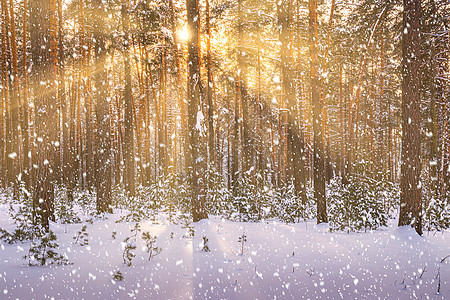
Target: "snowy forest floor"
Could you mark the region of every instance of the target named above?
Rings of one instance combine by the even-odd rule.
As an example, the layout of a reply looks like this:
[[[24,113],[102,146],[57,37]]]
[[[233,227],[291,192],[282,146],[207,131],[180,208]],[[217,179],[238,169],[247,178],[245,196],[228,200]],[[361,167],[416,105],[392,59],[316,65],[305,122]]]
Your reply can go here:
[[[115,222],[125,215],[125,211],[116,210],[104,218],[81,216],[83,222],[76,224],[51,224],[51,230],[56,233],[59,246],[57,252],[67,257],[70,265],[28,266],[28,261],[22,258],[28,253],[31,242],[11,244],[0,241],[0,299],[204,299],[413,299],[450,299],[450,258],[440,261],[450,253],[450,235],[448,231],[443,233],[425,233],[423,237],[418,236],[411,228],[396,228],[396,220],[390,220],[389,227],[377,231],[356,233],[330,232],[326,226],[316,226],[313,221],[291,224],[269,221],[254,223],[234,222],[215,217],[193,224],[177,215],[170,222],[167,213],[159,212],[150,219],[140,223],[141,232],[137,235],[135,255],[131,267],[124,264],[123,256],[126,238],[132,235],[131,231],[136,225],[132,222]],[[149,260],[141,234],[146,231],[157,237],[156,245],[163,251]],[[7,230],[14,230],[14,224],[8,212],[10,204],[2,203],[0,207],[0,226]],[[87,245],[75,244],[73,237],[87,224]],[[123,277],[122,281],[112,276],[119,270]],[[204,236],[208,239],[207,245],[211,252],[204,251]],[[242,243],[238,239],[245,235],[242,253]],[[195,236],[189,236],[193,229]]]

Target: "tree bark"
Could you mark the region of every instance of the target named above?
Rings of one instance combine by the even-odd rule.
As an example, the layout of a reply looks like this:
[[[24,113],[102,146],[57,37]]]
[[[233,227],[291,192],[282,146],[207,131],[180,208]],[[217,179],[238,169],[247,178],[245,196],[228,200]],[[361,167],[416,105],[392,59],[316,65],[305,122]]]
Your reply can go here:
[[[54,219],[53,214],[54,189],[53,186],[53,174],[55,171],[55,141],[57,141],[57,133],[55,129],[57,125],[56,88],[55,82],[56,78],[55,53],[51,51],[52,47],[51,27],[50,20],[54,12],[50,0],[45,0],[41,1],[31,1],[30,6],[30,31],[33,67],[32,70],[33,85],[35,90],[35,114],[36,154],[34,157],[34,163],[37,167],[35,171],[35,182],[33,202],[36,209],[37,220],[47,229],[49,225],[49,218]]]
[[[323,111],[323,105],[320,100],[320,82],[318,68],[318,30],[317,7],[317,0],[309,0],[309,34],[310,56],[310,61],[311,91],[312,89],[311,100],[313,111],[314,152],[314,169],[313,173],[314,179],[314,196],[317,202],[317,223],[328,222],[327,213],[325,189],[325,169],[324,152],[322,123]]]
[[[197,0],[186,0],[187,12],[187,23],[189,35],[188,46],[188,81],[187,85],[188,97],[188,120],[189,142],[190,149],[188,166],[192,201],[192,213],[193,221],[196,222],[202,219],[208,218],[205,206],[205,184],[203,176],[205,169],[206,158],[202,156],[202,149],[203,145],[202,141],[203,127],[203,117],[202,108],[200,100],[200,81],[199,40],[199,23],[198,25],[199,11]]]
[[[243,149],[242,166],[242,171],[243,173],[249,170],[251,166],[251,162],[252,158],[251,152],[252,142],[250,137],[249,128],[248,117],[249,119],[248,110],[248,101],[246,75],[247,77],[247,69],[245,60],[244,55],[244,49],[243,45],[244,39],[244,16],[242,0],[238,0],[238,43],[237,56],[238,70],[239,100],[241,104],[242,114],[242,145]]]
[[[23,3],[23,39],[22,44],[23,42],[22,72],[23,92],[22,97],[23,95],[21,106],[22,115],[21,122],[22,135],[23,169],[23,178],[27,196],[31,191],[31,151],[30,144],[29,121],[29,115],[28,92],[28,77],[27,54],[27,27],[28,5],[28,1],[24,0]]]
[[[213,98],[213,82],[211,54],[211,34],[210,17],[210,13],[209,0],[206,0],[206,23],[207,39],[206,46],[207,44],[206,56],[207,64],[206,62],[207,70],[207,105],[208,137],[209,167],[216,168],[216,153],[215,140],[214,121],[213,117],[214,113]]]
[[[7,153],[8,159],[12,161],[7,164],[11,166],[9,172],[9,179],[14,185],[14,194],[18,197],[18,179],[20,160],[21,158],[19,152],[19,118],[20,96],[18,62],[18,57],[16,33],[15,20],[15,15],[13,3],[13,0],[9,0],[10,39],[11,51],[11,71],[10,76],[12,83],[12,88],[10,102],[11,133],[11,141],[12,145],[11,149],[11,153]]]
[[[296,191],[299,195],[304,205],[306,202],[306,180],[304,164],[304,141],[302,129],[297,122],[297,100],[295,97],[295,93],[293,77],[293,61],[292,48],[290,36],[291,23],[292,23],[290,11],[291,9],[291,0],[283,0],[278,8],[279,20],[281,27],[281,32],[279,37],[281,44],[281,63],[282,85],[283,95],[287,104],[287,134],[288,158],[287,171],[289,180],[292,180]]]
[[[124,36],[124,58],[125,80],[124,105],[125,106],[124,125],[125,133],[123,143],[123,150],[125,166],[125,188],[128,196],[133,197],[135,196],[135,188],[134,155],[134,146],[133,123],[133,109],[132,86],[130,63],[129,42],[129,4],[128,0],[122,0],[122,17]]]
[[[93,2],[96,21],[94,24],[94,41],[95,65],[94,80],[96,88],[96,116],[98,129],[97,131],[96,156],[96,178],[97,198],[96,205],[98,213],[112,212],[111,203],[112,199],[111,192],[111,163],[112,159],[111,154],[111,147],[110,130],[111,120],[108,97],[108,85],[106,65],[107,55],[105,29],[102,21],[106,18],[104,7],[102,0],[96,0]]]
[[[399,226],[406,225],[410,225],[414,227],[419,234],[422,234],[422,201],[420,175],[421,171],[420,155],[421,145],[420,129],[421,125],[420,94],[420,75],[419,71],[421,59],[420,52],[420,30],[421,0],[404,0],[402,54],[402,148],[401,153],[402,157],[400,186],[401,188]]]

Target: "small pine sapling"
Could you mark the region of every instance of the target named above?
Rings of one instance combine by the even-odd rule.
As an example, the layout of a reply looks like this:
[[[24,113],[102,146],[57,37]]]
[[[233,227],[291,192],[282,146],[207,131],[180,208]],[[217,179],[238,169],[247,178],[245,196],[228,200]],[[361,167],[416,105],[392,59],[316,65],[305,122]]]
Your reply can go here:
[[[136,223],[135,227],[131,230],[132,235],[126,238],[125,237],[124,243],[123,260],[125,265],[130,266],[132,265],[132,259],[137,255],[135,254],[137,234],[141,231],[139,224],[140,223]]]
[[[145,241],[146,245],[145,249],[149,256],[148,257],[148,261],[149,261],[154,257],[158,255],[162,252],[162,248],[157,246],[156,245],[156,236],[153,236],[149,233],[151,232],[144,232],[142,235],[143,240]]]
[[[205,236],[203,236],[203,238],[202,245],[203,243],[202,251],[207,252],[211,252],[210,247],[209,249],[208,243],[209,239]]]
[[[116,239],[117,232],[115,231],[113,231],[112,234],[112,238],[115,239]]]
[[[123,255],[123,260],[125,265],[130,266],[132,265],[132,259],[136,256],[134,252],[134,251],[136,248],[136,241],[130,237],[127,237],[124,241],[125,245]]]
[[[31,210],[26,206],[19,206],[17,210],[13,205],[10,205],[9,212],[10,217],[14,222],[16,226],[13,232],[9,232],[2,228],[0,228],[0,239],[10,244],[17,243],[15,242],[30,240],[32,241],[36,238],[42,237],[45,233],[43,227],[40,225],[33,225],[33,215]]]
[[[74,201],[69,200],[67,189],[64,187],[58,187],[55,191],[55,200],[54,202],[55,214],[60,223],[65,224],[73,224],[82,222],[81,218],[78,216],[74,210]]]
[[[186,230],[185,235],[183,237],[187,238],[190,237],[194,237],[195,233],[195,231],[191,225],[191,223],[189,219],[188,218],[184,218],[184,220],[185,224],[181,227]]]
[[[245,232],[243,232],[243,233],[238,239],[238,243],[240,244],[239,249],[239,255],[242,256],[243,256],[246,251],[248,250],[245,246],[246,241],[247,243],[247,235],[246,237]]]
[[[440,295],[441,285],[441,276],[440,271],[441,267],[439,266],[437,275],[436,276],[436,280],[438,281],[437,290],[437,295]]]
[[[306,273],[311,277],[315,275],[316,274],[315,269],[316,268],[310,268],[306,270]]]
[[[59,254],[55,251],[59,246],[56,240],[56,236],[52,230],[46,234],[42,236],[39,244],[33,242],[30,247],[28,254],[23,257],[23,259],[28,259],[28,264],[31,266],[42,266],[52,264],[64,265],[69,264],[67,258]]]
[[[113,280],[116,281],[123,281],[124,279],[124,277],[121,271],[120,270],[116,270],[113,274]]]
[[[73,238],[75,240],[74,243],[75,244],[79,243],[81,246],[88,245],[89,243],[88,235],[87,230],[87,225],[83,225],[82,229],[79,231],[78,232]]]
[[[82,211],[83,215],[87,215],[89,211],[91,211],[92,202],[88,195],[84,194],[79,198],[79,203],[82,209]]]
[[[438,280],[437,291],[437,295],[440,295],[441,289],[441,266],[439,266],[438,271],[436,277],[437,282]],[[445,256],[442,260],[441,258],[440,262],[441,264],[445,262],[446,259],[450,258],[450,255]]]

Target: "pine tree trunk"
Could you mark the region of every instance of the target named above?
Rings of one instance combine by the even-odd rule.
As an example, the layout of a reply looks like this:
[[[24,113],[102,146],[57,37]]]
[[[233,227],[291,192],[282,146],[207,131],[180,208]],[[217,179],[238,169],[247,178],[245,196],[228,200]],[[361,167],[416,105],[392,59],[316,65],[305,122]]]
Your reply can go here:
[[[32,72],[34,86],[35,102],[35,114],[36,154],[34,157],[34,163],[37,167],[35,171],[35,183],[33,200],[39,222],[48,230],[49,222],[49,218],[53,219],[53,202],[54,198],[53,177],[53,172],[55,167],[54,154],[56,149],[54,143],[57,139],[56,130],[51,130],[57,127],[56,87],[55,83],[56,75],[56,70],[54,52],[48,50],[52,49],[51,40],[51,27],[50,20],[54,12],[50,0],[41,1],[32,1],[30,4],[30,29],[32,56],[33,65]]]
[[[421,0],[404,0],[403,24],[402,65],[402,150],[401,179],[400,186],[401,188],[399,226],[406,225],[410,225],[414,227],[419,234],[422,234],[422,201],[420,176],[421,170],[420,156],[421,142],[420,131],[421,125],[420,102],[420,87],[419,70],[421,62],[420,47],[420,30]]]
[[[210,13],[209,0],[206,0],[206,20],[207,42],[207,48],[206,52],[207,68],[207,110],[208,132],[208,137],[209,167],[216,168],[216,153],[215,140],[214,121],[213,116],[214,112],[213,99],[213,82],[211,54],[211,34],[210,17]]]
[[[66,188],[69,201],[73,201],[72,166],[71,156],[70,152],[69,125],[68,110],[66,90],[65,67],[64,39],[63,28],[63,12],[62,1],[58,0],[58,68],[59,74],[58,87],[58,91],[60,102],[60,107],[62,118],[62,168],[63,181]]]
[[[239,101],[239,87],[238,83],[232,83],[233,87],[234,95],[234,116],[233,129],[232,146],[231,179],[231,186],[235,195],[238,187],[239,169],[239,123],[240,116]]]
[[[197,0],[187,0],[186,4],[187,8],[187,23],[189,35],[188,46],[188,84],[187,88],[188,94],[188,120],[189,142],[190,147],[189,160],[188,164],[192,202],[192,213],[193,221],[195,222],[208,217],[205,207],[205,184],[203,176],[205,171],[206,158],[202,156],[202,152],[203,144],[201,136],[201,131],[203,127],[202,120],[199,118],[203,116],[200,98],[200,81],[199,40],[199,23],[197,22],[199,17],[199,10]]]
[[[4,75],[6,79],[4,87],[6,91],[5,92],[5,138],[5,146],[6,150],[5,157],[5,175],[6,185],[12,184],[13,180],[13,167],[14,160],[10,156],[13,151],[13,132],[11,120],[11,110],[12,102],[14,97],[13,92],[11,76],[11,62],[12,60],[11,55],[10,32],[10,24],[8,8],[6,0],[1,0],[2,17],[3,21],[4,31],[5,55],[5,73]]]
[[[343,98],[343,68],[342,63],[339,63],[339,120],[340,150],[340,154],[338,157],[338,165],[339,173],[342,179],[342,181],[345,176],[345,170],[344,172],[345,161],[345,153],[344,148],[345,150],[344,144],[345,146],[344,129],[344,122],[343,107],[344,103]],[[341,50],[340,53],[341,55]]]
[[[249,124],[248,120],[249,116],[248,105],[247,84],[246,82],[247,70],[246,63],[244,57],[244,53],[245,53],[243,45],[244,37],[244,16],[242,0],[238,0],[238,42],[237,57],[238,69],[239,99],[241,105],[242,113],[242,146],[243,150],[242,165],[242,172],[245,172],[249,170],[252,164],[251,163],[252,157],[251,153],[252,143],[250,136],[249,129]]]
[[[80,7],[81,43],[80,49],[82,54],[82,77],[84,97],[85,121],[85,145],[84,152],[85,176],[83,176],[87,189],[91,190],[94,185],[94,170],[93,166],[94,162],[93,155],[93,142],[92,117],[92,100],[90,88],[89,73],[88,68],[89,62],[90,46],[87,39],[86,30],[86,18],[84,12],[85,7],[84,0],[80,0],[79,7]]]
[[[313,174],[314,178],[314,196],[317,202],[317,223],[328,222],[327,215],[325,188],[325,181],[326,177],[325,170],[322,122],[323,113],[323,105],[320,100],[320,83],[318,67],[318,31],[317,8],[317,4],[316,0],[309,0],[309,30],[310,48],[311,76],[311,89],[312,91],[311,100],[313,111],[314,152],[314,170]]]
[[[125,188],[128,195],[134,198],[135,191],[134,153],[134,146],[133,123],[133,106],[131,74],[130,64],[129,39],[129,5],[128,0],[122,0],[122,17],[124,36],[124,58],[125,80],[124,105],[125,106],[124,125],[125,130],[123,144],[123,149],[125,168]]]
[[[106,45],[106,39],[104,35],[104,26],[102,21],[107,17],[104,11],[104,6],[101,0],[96,0],[93,2],[96,21],[94,24],[94,37],[95,43],[94,47],[95,59],[95,65],[94,80],[96,88],[96,116],[98,129],[97,132],[96,157],[96,177],[97,199],[97,209],[98,213],[108,212],[112,212],[111,203],[111,163],[112,159],[111,154],[111,148],[110,129],[111,119],[108,100],[108,83],[106,65],[107,52]]]
[[[22,80],[23,82],[23,96],[21,106],[21,110],[22,116],[21,120],[22,138],[23,166],[23,178],[25,189],[29,192],[31,192],[31,163],[30,165],[31,157],[29,125],[28,83],[27,49],[27,27],[28,5],[27,0],[23,0],[23,36],[22,40],[23,46],[23,56],[22,60],[23,76]],[[0,136],[1,139],[1,133]]]
[[[436,54],[435,41],[433,40],[431,45],[430,66],[431,77],[430,96],[431,97],[429,111],[430,115],[429,120],[428,129],[430,133],[429,144],[429,159],[431,186],[431,192],[433,196],[437,196],[440,190],[439,172],[438,147],[439,138],[438,133],[438,122],[439,122],[437,118],[438,114],[438,107],[436,102],[437,94],[437,86],[436,78],[437,74],[436,69],[437,69],[436,62]]]
[[[9,8],[10,30],[10,38],[12,66],[10,76],[12,83],[12,88],[10,102],[11,133],[11,140],[12,144],[11,151],[8,155],[8,159],[12,161],[8,164],[11,166],[9,180],[14,183],[14,194],[18,197],[18,179],[19,167],[21,158],[19,152],[19,118],[20,96],[18,62],[17,42],[16,38],[15,15],[14,11],[13,0],[9,0]]]
[[[176,75],[175,81],[176,87],[176,95],[179,108],[180,112],[180,121],[181,123],[179,136],[180,138],[180,153],[184,153],[183,152],[185,148],[187,133],[186,126],[187,122],[186,113],[186,105],[184,99],[182,85],[180,62],[179,47],[177,35],[176,30],[177,30],[176,21],[176,16],[174,7],[173,0],[169,0],[171,27],[174,47],[173,51],[173,56],[175,61]],[[182,157],[180,157],[179,169],[182,171],[184,170]],[[175,157],[176,161],[178,161],[178,157]],[[175,164],[176,169],[178,164]]]
[[[2,17],[1,20],[1,72],[1,79],[0,112],[0,186],[4,187],[6,183],[5,177],[6,165],[5,145],[6,137],[5,127],[6,125],[6,104],[8,100],[7,86],[8,82],[7,69],[6,44],[6,33],[5,18]]]
[[[325,162],[326,182],[329,182],[333,178],[333,173],[331,153],[330,138],[328,126],[328,112],[326,103],[325,82],[325,77],[321,77],[321,81],[320,94],[321,102],[323,106],[322,119],[322,123],[323,138],[326,144],[325,147]],[[335,6],[335,0],[332,0],[328,25],[326,41],[327,41],[322,70],[323,73],[328,73],[328,63],[331,45],[331,37],[333,20],[334,16]]]
[[[305,151],[302,130],[297,121],[297,100],[295,94],[292,65],[293,66],[292,44],[290,40],[290,33],[291,23],[290,10],[291,6],[289,0],[284,0],[278,8],[278,17],[281,27],[280,41],[281,43],[281,63],[282,85],[283,95],[287,103],[287,137],[288,155],[287,170],[289,181],[293,180],[295,190],[301,197],[302,203],[306,203],[306,179],[303,159]]]

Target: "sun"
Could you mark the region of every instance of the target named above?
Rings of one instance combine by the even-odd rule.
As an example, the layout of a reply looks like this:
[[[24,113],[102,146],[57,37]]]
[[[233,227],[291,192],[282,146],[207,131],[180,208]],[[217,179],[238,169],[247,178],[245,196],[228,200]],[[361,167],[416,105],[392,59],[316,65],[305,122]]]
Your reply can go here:
[[[184,26],[177,31],[177,35],[178,39],[182,42],[186,42],[187,41],[189,37],[189,33],[187,28],[187,24],[184,25]]]

